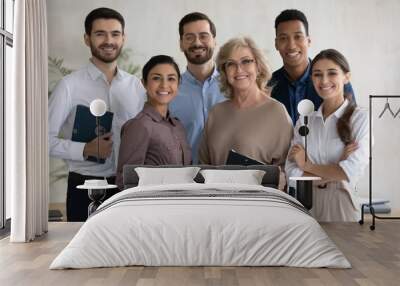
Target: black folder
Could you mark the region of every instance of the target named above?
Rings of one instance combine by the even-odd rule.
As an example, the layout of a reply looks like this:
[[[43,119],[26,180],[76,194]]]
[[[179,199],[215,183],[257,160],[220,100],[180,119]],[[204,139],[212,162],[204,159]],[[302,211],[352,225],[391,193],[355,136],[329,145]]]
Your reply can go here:
[[[248,157],[233,150],[230,150],[228,156],[226,163],[226,165],[241,165],[245,166],[252,165],[264,165],[264,163]]]
[[[82,105],[77,105],[76,112],[72,134],[71,140],[77,142],[82,142],[86,143],[91,141],[97,137],[96,130],[96,117],[91,114],[89,107]],[[103,116],[99,117],[99,136],[103,135],[111,131],[112,126],[113,114],[112,112],[107,111]],[[98,161],[97,157],[89,156],[87,160],[104,164],[106,159],[101,159]]]

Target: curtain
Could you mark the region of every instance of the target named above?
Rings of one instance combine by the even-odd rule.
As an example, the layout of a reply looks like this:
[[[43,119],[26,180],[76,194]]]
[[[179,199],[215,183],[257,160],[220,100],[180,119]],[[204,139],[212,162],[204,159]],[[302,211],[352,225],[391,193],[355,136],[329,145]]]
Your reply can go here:
[[[15,94],[6,99],[6,187],[11,189],[11,242],[28,242],[48,231],[48,167],[48,140],[47,111],[48,67],[47,39],[46,0],[21,0],[15,2],[14,35],[14,88]]]

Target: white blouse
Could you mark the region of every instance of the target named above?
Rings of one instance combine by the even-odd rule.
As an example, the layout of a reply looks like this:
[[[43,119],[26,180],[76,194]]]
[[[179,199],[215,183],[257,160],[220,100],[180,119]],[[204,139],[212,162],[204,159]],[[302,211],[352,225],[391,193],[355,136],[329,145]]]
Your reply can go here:
[[[332,114],[324,120],[322,112],[323,105],[309,116],[308,124],[309,132],[307,139],[307,154],[310,161],[316,164],[338,164],[343,170],[347,176],[348,180],[334,183],[329,183],[327,189],[315,189],[314,193],[322,191],[336,190],[340,188],[348,191],[354,208],[358,210],[358,204],[354,195],[355,185],[363,173],[365,168],[368,164],[369,140],[369,124],[367,111],[358,107],[355,110],[350,120],[351,131],[354,141],[358,143],[358,149],[351,153],[346,160],[339,161],[345,146],[338,134],[336,125],[338,120],[346,110],[349,103],[346,99],[343,104]],[[305,138],[299,134],[299,129],[304,123],[304,117],[300,117],[296,123],[292,145],[299,144],[305,147]],[[285,169],[288,178],[303,175],[303,171],[297,167],[297,164],[287,159]],[[289,186],[294,186],[295,182],[289,181]]]

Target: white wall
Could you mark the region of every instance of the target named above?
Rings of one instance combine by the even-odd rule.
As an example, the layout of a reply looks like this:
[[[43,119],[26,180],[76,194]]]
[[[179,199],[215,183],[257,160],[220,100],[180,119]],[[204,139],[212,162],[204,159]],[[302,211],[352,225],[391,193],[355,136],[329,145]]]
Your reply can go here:
[[[368,94],[400,94],[400,73],[397,69],[400,65],[400,39],[398,31],[400,24],[400,1],[394,0],[337,0],[333,1],[303,0],[299,1],[291,0],[274,1],[270,0],[199,0],[157,0],[139,1],[119,0],[111,1],[87,0],[83,1],[73,0],[48,0],[48,16],[49,56],[63,57],[66,66],[76,69],[85,63],[89,56],[89,51],[83,42],[83,21],[88,12],[95,8],[103,6],[113,8],[121,12],[126,20],[127,47],[134,49],[134,62],[142,66],[150,56],[163,53],[175,57],[183,70],[185,66],[185,59],[178,46],[178,21],[186,14],[193,11],[199,11],[207,14],[215,22],[217,29],[217,42],[221,44],[231,37],[238,35],[250,35],[265,52],[273,69],[279,68],[282,64],[281,60],[274,47],[274,19],[283,9],[294,8],[302,10],[308,18],[312,40],[311,57],[324,48],[336,48],[346,56],[352,68],[352,82],[358,104],[368,108]],[[376,101],[374,112],[374,134],[375,140],[373,161],[373,186],[375,195],[392,199],[394,208],[400,209],[400,190],[396,190],[397,184],[396,176],[399,171],[400,155],[397,147],[400,137],[400,119],[386,118],[377,120],[377,115],[384,106],[384,101]],[[368,194],[368,178],[367,173],[358,187],[362,193]],[[400,107],[400,99],[392,102],[396,110]]]

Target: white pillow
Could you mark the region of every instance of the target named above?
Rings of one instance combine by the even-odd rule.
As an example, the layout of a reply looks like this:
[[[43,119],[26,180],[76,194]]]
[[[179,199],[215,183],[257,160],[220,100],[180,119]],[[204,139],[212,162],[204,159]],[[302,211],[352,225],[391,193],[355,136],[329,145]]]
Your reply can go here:
[[[195,183],[193,179],[195,178],[197,174],[200,169],[199,167],[189,167],[167,168],[154,168],[138,167],[134,169],[138,175],[139,179],[138,186],[157,185],[174,184]]]
[[[259,170],[219,170],[212,169],[208,170],[204,170],[200,171],[205,180],[205,183],[231,183],[244,184],[257,185],[261,185],[264,174],[265,176],[265,171]]]

